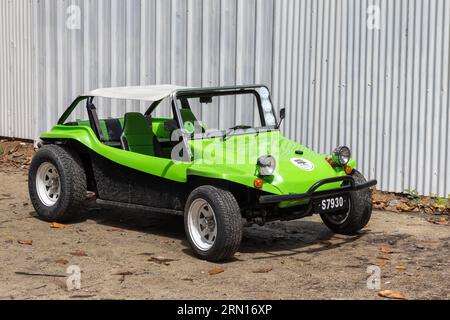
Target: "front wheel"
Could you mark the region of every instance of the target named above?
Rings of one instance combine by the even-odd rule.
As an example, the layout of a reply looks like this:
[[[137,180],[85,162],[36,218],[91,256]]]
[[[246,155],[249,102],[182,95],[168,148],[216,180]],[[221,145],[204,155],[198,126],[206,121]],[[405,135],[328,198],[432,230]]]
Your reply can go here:
[[[345,212],[327,213],[329,214],[321,214],[321,217],[324,223],[334,232],[339,234],[350,235],[355,234],[366,226],[370,219],[372,211],[372,194],[370,188],[366,188],[358,191],[351,192],[350,197],[350,208]],[[355,170],[352,176],[357,184],[368,182],[361,173]]]
[[[77,155],[68,150],[56,145],[48,145],[41,148],[33,158],[29,171],[29,192],[31,201],[39,217],[46,221],[51,221],[64,222],[75,218],[82,210],[84,201],[86,197],[87,184],[85,172],[81,161]]]
[[[228,191],[211,186],[201,186],[191,192],[186,204],[184,218],[185,230],[191,247],[195,255],[202,259],[210,261],[220,261],[232,257],[239,247],[242,239],[243,227],[240,209],[234,196]]]

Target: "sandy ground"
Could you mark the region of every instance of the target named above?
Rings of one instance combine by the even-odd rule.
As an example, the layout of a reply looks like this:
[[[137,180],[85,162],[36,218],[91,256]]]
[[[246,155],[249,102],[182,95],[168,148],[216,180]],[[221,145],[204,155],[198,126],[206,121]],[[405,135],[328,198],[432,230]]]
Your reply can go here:
[[[369,225],[360,235],[352,237],[334,235],[315,217],[297,221],[272,223],[262,227],[257,226],[246,228],[242,245],[234,260],[219,265],[198,260],[192,256],[185,238],[182,219],[178,217],[109,210],[90,210],[77,222],[60,229],[51,228],[50,224],[37,218],[28,198],[26,170],[1,166],[0,171],[0,299],[208,299],[379,299],[377,290],[367,289],[368,267],[376,263],[381,264],[381,290],[391,289],[399,291],[411,299],[450,299],[450,226],[436,225],[426,221],[427,214],[404,214],[375,211]],[[67,290],[67,267],[77,265],[81,271],[81,290]],[[210,275],[209,271],[215,267],[224,268],[222,273]],[[380,252],[382,246],[394,251],[388,254]],[[32,240],[32,244],[20,244],[19,240]]]

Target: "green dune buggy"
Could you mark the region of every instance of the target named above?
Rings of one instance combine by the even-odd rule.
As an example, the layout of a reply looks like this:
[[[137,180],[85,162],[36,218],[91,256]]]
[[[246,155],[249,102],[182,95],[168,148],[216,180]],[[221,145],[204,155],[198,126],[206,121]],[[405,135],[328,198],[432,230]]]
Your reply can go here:
[[[38,152],[33,159],[29,172],[29,192],[34,207],[41,218],[47,221],[68,221],[83,211],[88,191],[95,193],[97,203],[102,206],[122,207],[184,216],[186,234],[194,254],[203,260],[218,261],[231,257],[239,249],[244,225],[262,224],[269,221],[298,219],[316,213],[333,232],[344,234],[355,234],[368,223],[372,212],[370,187],[376,184],[375,180],[367,181],[357,169],[348,147],[340,147],[329,154],[319,154],[281,135],[279,128],[284,116],[284,109],[276,117],[268,89],[264,86],[244,86],[209,88],[188,88],[169,85],[111,88],[93,90],[79,97],[73,102],[50,131],[41,135]],[[119,117],[98,117],[96,102],[103,114],[119,113]],[[124,112],[126,104],[121,100],[127,100],[128,106],[145,112]]]

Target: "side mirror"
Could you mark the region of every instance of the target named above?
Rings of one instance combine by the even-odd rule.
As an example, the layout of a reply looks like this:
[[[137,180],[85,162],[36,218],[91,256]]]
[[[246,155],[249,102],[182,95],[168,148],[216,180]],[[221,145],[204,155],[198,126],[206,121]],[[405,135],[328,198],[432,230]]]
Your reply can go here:
[[[286,109],[284,108],[280,109],[279,119],[280,118],[279,122],[276,127],[278,128],[276,129],[279,129],[282,123],[282,122],[285,118],[285,113]]]
[[[280,120],[284,120],[285,117],[285,113],[286,109],[284,108],[283,107],[280,111]]]

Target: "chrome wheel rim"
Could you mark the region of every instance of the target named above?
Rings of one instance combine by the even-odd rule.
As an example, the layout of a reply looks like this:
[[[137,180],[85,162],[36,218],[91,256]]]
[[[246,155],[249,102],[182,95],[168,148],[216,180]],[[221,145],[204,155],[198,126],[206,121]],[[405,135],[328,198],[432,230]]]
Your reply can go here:
[[[351,208],[351,201],[349,204],[349,208],[347,212],[340,213],[336,214],[330,214],[327,216],[330,222],[331,222],[336,225],[341,225],[346,222],[349,216]]]
[[[195,199],[191,204],[188,211],[188,227],[189,235],[193,242],[197,248],[203,251],[207,251],[213,246],[217,236],[217,224],[215,215],[214,211],[210,205],[206,200],[202,199]]]
[[[37,171],[36,178],[36,188],[38,196],[41,202],[46,206],[50,207],[56,204],[60,196],[61,190],[60,177],[58,172],[56,168],[52,163],[48,162],[43,162],[39,167]]]

